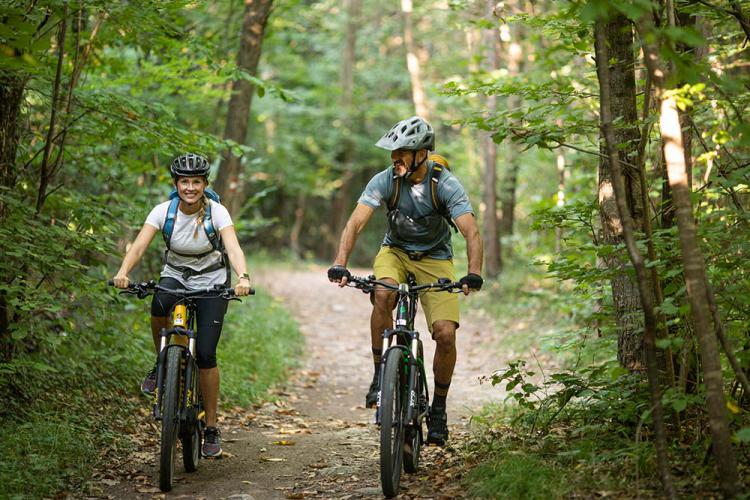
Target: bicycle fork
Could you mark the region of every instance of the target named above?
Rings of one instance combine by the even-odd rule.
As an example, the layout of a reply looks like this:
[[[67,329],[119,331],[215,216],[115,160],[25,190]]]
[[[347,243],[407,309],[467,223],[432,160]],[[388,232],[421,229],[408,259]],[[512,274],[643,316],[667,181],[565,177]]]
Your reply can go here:
[[[388,353],[393,349],[397,349],[403,351],[403,356],[408,368],[408,377],[406,381],[406,391],[403,393],[407,395],[406,410],[406,417],[405,422],[410,422],[421,413],[420,402],[420,395],[417,391],[417,377],[421,375],[424,378],[423,368],[418,361],[422,343],[418,336],[418,334],[401,330],[385,330],[384,335],[389,345],[383,354],[380,364],[379,384],[381,389],[378,391],[375,421],[377,425],[381,424],[380,412],[382,389],[384,383],[385,363],[388,357]],[[405,334],[409,334],[410,340],[409,348],[402,345],[394,345],[393,338]]]
[[[183,384],[186,384],[182,393],[181,401],[182,403],[181,408],[186,408],[189,398],[193,395],[188,393],[192,390],[193,364],[187,362],[187,356],[194,356],[196,340],[195,336],[191,330],[187,330],[181,326],[175,326],[169,329],[163,329],[160,333],[161,338],[157,364],[157,368],[156,391],[153,408],[153,412],[154,418],[159,422],[162,418],[162,407],[164,376],[166,364],[167,347],[176,346],[184,350],[186,349],[188,353],[183,353],[182,360],[185,364],[181,369],[185,376]],[[187,347],[182,343],[168,343],[167,339],[173,335],[187,338]]]

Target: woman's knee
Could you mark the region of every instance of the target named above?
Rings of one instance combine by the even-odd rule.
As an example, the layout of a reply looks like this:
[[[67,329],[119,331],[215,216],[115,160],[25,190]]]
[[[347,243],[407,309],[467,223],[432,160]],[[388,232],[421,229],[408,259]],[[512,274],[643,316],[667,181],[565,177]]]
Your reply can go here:
[[[217,362],[215,350],[213,353],[204,353],[199,351],[196,355],[196,360],[197,364],[200,369],[208,369],[217,367]]]

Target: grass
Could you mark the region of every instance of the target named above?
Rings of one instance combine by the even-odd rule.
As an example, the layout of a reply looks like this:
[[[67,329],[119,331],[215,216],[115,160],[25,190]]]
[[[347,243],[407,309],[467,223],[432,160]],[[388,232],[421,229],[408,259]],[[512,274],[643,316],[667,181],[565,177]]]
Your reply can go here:
[[[4,373],[0,389],[6,403],[0,411],[4,427],[0,437],[0,482],[3,486],[2,498],[37,498],[63,496],[84,497],[94,467],[127,455],[133,449],[127,432],[143,424],[139,411],[144,404],[139,392],[140,381],[154,360],[148,324],[148,303],[131,300],[125,300],[106,306],[97,319],[74,318],[79,330],[95,333],[62,335],[58,346],[26,357],[15,374]],[[225,333],[218,348],[219,365],[222,370],[222,403],[228,405],[246,405],[265,398],[269,388],[283,380],[301,351],[302,338],[293,321],[283,307],[265,293],[230,305]]]
[[[254,296],[243,299],[243,304],[231,303],[227,316],[224,337],[220,343],[217,355],[221,373],[221,384],[222,402],[229,405],[246,406],[266,397],[269,389],[284,379],[288,369],[294,366],[301,352],[302,338],[296,324],[281,304],[266,293],[259,292]]]
[[[573,421],[560,421],[545,434],[533,432],[513,420],[518,410],[509,405],[487,409],[473,421],[473,436],[466,446],[466,452],[477,463],[464,480],[467,487],[474,497],[505,499],[591,497],[606,495],[651,497],[659,488],[658,479],[654,476],[653,450],[649,442],[636,443],[632,435],[619,433],[605,423],[585,426]]]

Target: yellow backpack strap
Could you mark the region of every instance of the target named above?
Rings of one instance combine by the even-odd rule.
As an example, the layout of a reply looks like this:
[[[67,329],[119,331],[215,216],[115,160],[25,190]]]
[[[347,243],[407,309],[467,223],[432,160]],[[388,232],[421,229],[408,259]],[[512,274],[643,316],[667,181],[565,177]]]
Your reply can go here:
[[[437,212],[442,214],[442,208],[439,201],[437,190],[439,181],[443,171],[443,167],[437,163],[433,163],[430,182],[431,197],[433,206]]]
[[[443,167],[449,170],[450,170],[450,166],[448,160],[443,156],[439,154],[435,153],[431,153],[428,157],[428,160],[441,165]]]
[[[444,217],[449,225],[456,233],[458,230],[449,213],[446,207],[441,204],[438,197],[438,186],[440,178],[444,170],[442,165],[434,161],[431,174],[430,175],[430,183],[431,199],[436,212]]]

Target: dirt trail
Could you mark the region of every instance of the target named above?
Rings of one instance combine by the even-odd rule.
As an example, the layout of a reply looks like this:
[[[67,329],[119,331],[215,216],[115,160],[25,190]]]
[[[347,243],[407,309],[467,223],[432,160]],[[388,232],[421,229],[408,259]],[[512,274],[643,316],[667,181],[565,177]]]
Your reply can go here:
[[[364,409],[364,396],[372,375],[372,365],[369,343],[369,318],[371,307],[367,296],[354,289],[341,289],[328,282],[323,267],[311,267],[304,270],[277,271],[257,274],[256,283],[285,303],[298,321],[307,343],[302,363],[278,401],[253,410],[236,409],[219,422],[223,431],[225,459],[201,461],[198,472],[186,475],[178,465],[176,486],[168,498],[225,498],[237,500],[307,498],[382,498],[379,482],[378,429],[373,423],[373,410]],[[497,348],[487,344],[485,332],[492,329],[490,320],[466,312],[472,307],[470,297],[461,298],[464,315],[458,337],[458,360],[448,401],[449,424],[453,444],[462,440],[472,410],[500,396],[499,389],[479,382],[480,377],[504,365]],[[97,473],[99,481],[112,485],[101,496],[113,498],[151,498],[158,495],[156,453],[158,444],[154,438],[147,450],[138,453],[118,471]],[[402,476],[402,498],[454,498],[461,495],[450,475],[437,473],[450,468],[458,459],[450,446],[446,448],[425,448],[420,473]],[[420,310],[417,327],[422,334],[428,363],[432,360],[434,349]]]

